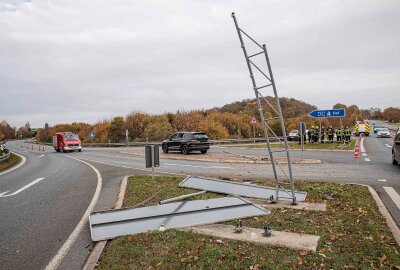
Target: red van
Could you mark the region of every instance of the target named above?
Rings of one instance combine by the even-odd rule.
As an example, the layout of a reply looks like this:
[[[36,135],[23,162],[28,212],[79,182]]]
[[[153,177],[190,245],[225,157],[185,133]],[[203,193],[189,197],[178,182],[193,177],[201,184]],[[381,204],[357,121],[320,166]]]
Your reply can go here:
[[[53,137],[53,145],[54,149],[58,152],[63,151],[64,153],[68,151],[73,151],[77,150],[77,151],[81,152],[82,148],[81,146],[81,142],[77,134],[70,132],[57,132]]]

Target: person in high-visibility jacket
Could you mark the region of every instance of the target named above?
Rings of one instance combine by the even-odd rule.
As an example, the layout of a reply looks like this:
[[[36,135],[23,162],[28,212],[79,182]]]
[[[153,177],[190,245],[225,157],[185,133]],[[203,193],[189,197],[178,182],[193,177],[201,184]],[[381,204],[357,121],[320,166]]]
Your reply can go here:
[[[345,137],[346,143],[349,143],[351,139],[351,131],[346,125],[345,132]]]
[[[334,132],[333,128],[331,127],[333,126],[329,126],[328,130],[327,128],[327,134],[328,140],[331,144],[333,142]]]
[[[315,126],[313,130],[312,131],[312,142],[318,142],[319,140],[319,126]]]
[[[341,143],[342,142],[343,130],[342,128],[338,128],[336,131],[336,135],[337,143]]]

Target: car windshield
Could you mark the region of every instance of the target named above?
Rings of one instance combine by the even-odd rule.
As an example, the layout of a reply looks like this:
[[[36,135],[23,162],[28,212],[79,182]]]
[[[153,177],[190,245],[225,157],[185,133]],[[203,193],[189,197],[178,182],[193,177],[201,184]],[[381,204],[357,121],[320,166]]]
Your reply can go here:
[[[64,134],[64,140],[69,141],[79,140],[78,136],[75,134]]]
[[[378,131],[383,132],[389,132],[389,129],[387,128],[380,128],[380,130]]]
[[[297,130],[292,130],[288,133],[297,133],[299,131]]]

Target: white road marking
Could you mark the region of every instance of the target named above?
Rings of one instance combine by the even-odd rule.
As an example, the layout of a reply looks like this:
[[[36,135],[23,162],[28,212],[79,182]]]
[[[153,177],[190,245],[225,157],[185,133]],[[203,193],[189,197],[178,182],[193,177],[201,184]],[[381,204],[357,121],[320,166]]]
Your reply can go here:
[[[372,161],[368,158],[364,158],[365,161],[369,162]]]
[[[92,165],[84,161],[65,155],[61,155],[75,160],[83,163],[87,165],[95,171],[97,176],[97,184],[95,192],[89,205],[78,224],[65,242],[57,253],[48,264],[45,269],[50,270],[57,269],[62,260],[66,255],[73,244],[76,240],[85,225],[88,220],[89,215],[93,210],[100,196],[101,191],[102,187],[102,177],[100,172]]]
[[[39,178],[35,180],[30,183],[19,189],[13,193],[9,194],[5,194],[9,192],[10,191],[5,192],[0,194],[0,198],[3,197],[7,197],[16,195],[27,189],[32,186],[44,179],[45,178]]]
[[[388,180],[384,179],[378,179],[378,181],[382,182],[386,182]]]
[[[364,138],[362,138],[360,144],[360,149],[361,153],[366,153],[366,151],[364,147]]]
[[[366,153],[362,153],[362,156],[367,156],[367,154]]]
[[[7,170],[0,173],[0,175],[3,175],[12,171],[15,170],[20,167],[26,163],[26,159],[25,157],[14,152],[11,152],[14,154],[20,157],[21,158],[21,162],[17,165]]]
[[[390,148],[392,148],[392,146],[388,144],[386,144],[384,145]]]
[[[151,169],[146,169],[142,168],[132,167],[115,164],[93,160],[84,158],[79,158],[82,160],[84,160],[99,163],[112,166],[120,167],[130,169],[139,170],[144,171],[151,172]],[[162,171],[158,171],[157,169],[156,173],[168,174],[173,175],[178,175],[187,176],[187,174],[174,173]]]
[[[198,168],[215,169],[233,169],[232,167],[216,166],[202,166],[196,165],[182,164],[166,163],[161,163],[164,165],[170,166],[174,166],[191,167]]]
[[[45,155],[39,155],[41,156],[37,156],[40,158],[45,157]]]
[[[400,195],[391,187],[383,187],[384,189],[395,204],[400,210]]]

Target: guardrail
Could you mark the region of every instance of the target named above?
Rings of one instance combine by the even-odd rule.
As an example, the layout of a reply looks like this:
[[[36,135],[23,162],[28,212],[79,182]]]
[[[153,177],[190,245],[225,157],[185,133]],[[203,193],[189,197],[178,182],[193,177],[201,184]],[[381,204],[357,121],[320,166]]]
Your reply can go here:
[[[123,147],[153,145],[161,145],[163,141],[149,141],[147,142],[139,142],[119,143],[112,142],[108,143],[87,143],[83,142],[82,145],[84,147]],[[257,142],[255,143],[265,142],[265,138],[244,138],[242,139],[229,139],[213,140],[209,140],[210,145],[211,144],[227,144],[250,143]],[[36,140],[27,140],[26,143],[30,143],[46,145],[52,146],[52,143],[37,142]],[[278,138],[283,139],[283,136]],[[274,141],[272,140],[270,139],[270,141]]]
[[[0,156],[0,162],[7,160],[10,156],[10,151],[7,149],[5,149],[4,152],[4,154]]]
[[[91,147],[123,147],[151,145],[161,145],[163,141],[150,141],[146,142],[138,142],[120,143],[82,143],[82,146]],[[264,142],[265,142],[265,138],[245,138],[243,139],[231,139],[213,140],[209,140],[210,145],[211,144],[225,144],[230,143],[234,144],[241,143]]]

